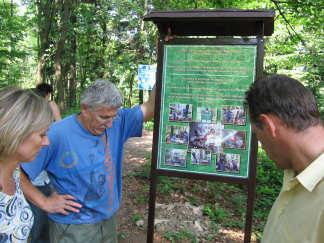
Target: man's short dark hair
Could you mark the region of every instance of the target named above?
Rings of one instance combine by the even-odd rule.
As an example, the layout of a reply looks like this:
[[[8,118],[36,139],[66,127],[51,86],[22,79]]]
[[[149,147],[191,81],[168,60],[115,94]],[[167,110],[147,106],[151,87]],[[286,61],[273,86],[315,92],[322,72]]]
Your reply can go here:
[[[293,128],[298,131],[301,131],[309,127],[317,125],[321,123],[320,116],[315,98],[312,92],[304,86],[297,80],[284,75],[271,75],[253,83],[250,87],[245,96],[246,104],[248,107],[251,121],[260,128],[262,128],[262,123],[258,117],[262,114],[273,114],[277,116],[289,127]]]
[[[53,91],[53,89],[51,85],[46,83],[41,83],[36,86],[36,90],[38,94],[44,97],[48,94],[52,93]]]

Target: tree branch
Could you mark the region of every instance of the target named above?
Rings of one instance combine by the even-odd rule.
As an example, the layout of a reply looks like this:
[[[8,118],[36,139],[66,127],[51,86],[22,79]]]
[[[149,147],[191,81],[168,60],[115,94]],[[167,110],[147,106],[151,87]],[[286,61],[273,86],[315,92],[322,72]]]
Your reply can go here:
[[[288,27],[292,30],[295,36],[301,41],[304,46],[306,46],[306,43],[305,42],[301,37],[295,30],[291,24],[290,24],[288,20],[285,16],[278,3],[279,2],[275,0],[271,0],[269,1],[273,2],[276,8],[279,12],[279,13],[282,17],[286,23],[287,24],[286,28],[287,26],[287,30],[289,34],[289,35],[293,37],[293,36],[289,30]]]

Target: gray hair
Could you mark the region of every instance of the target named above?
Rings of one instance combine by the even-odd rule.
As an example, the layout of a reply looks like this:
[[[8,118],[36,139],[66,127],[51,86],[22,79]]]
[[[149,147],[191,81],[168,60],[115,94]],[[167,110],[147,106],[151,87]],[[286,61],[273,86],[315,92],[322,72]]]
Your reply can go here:
[[[91,109],[96,108],[102,106],[107,106],[113,108],[118,108],[122,105],[123,99],[123,98],[120,92],[115,85],[111,82],[105,79],[97,79],[95,82],[85,89],[81,96],[81,97],[80,101],[81,105],[86,105],[90,107]]]
[[[20,144],[32,133],[48,127],[53,120],[52,112],[47,101],[30,90],[25,90],[13,87],[8,87],[0,90],[0,158],[6,158],[14,154],[17,150]]]

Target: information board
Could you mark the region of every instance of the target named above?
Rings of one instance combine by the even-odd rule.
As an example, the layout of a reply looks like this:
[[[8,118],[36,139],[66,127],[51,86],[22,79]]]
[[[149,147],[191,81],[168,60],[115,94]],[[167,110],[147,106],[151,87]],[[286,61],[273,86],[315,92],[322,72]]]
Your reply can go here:
[[[249,118],[243,105],[245,92],[254,80],[255,76],[257,49],[257,45],[206,45],[196,44],[184,45],[180,44],[174,45],[165,44],[164,49],[162,77],[160,120],[157,165],[157,169],[180,171],[195,173],[247,178],[249,173],[251,138],[251,128]]]
[[[152,90],[156,80],[156,64],[150,65],[139,64],[138,69],[138,89],[141,90]]]

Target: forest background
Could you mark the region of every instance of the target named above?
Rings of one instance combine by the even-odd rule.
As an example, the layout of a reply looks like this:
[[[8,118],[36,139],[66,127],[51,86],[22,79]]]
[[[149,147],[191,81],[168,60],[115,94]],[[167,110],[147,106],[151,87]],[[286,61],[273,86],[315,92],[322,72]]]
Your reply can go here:
[[[290,75],[298,79],[311,88],[316,96],[322,111],[324,107],[323,56],[323,43],[324,2],[320,0],[261,0],[257,1],[241,0],[116,0],[109,1],[102,0],[1,0],[0,5],[0,87],[11,85],[17,85],[26,88],[34,87],[36,83],[47,82],[54,86],[54,98],[64,112],[78,106],[78,96],[85,86],[99,77],[108,78],[120,88],[125,98],[124,105],[131,106],[139,102],[139,93],[137,87],[137,70],[139,64],[154,64],[156,60],[156,42],[158,33],[153,23],[143,21],[143,16],[151,10],[200,9],[219,9],[228,8],[251,9],[272,9],[276,10],[275,25],[275,33],[270,37],[266,37],[264,69],[266,73],[282,73]]]
[[[50,83],[54,88],[53,98],[65,115],[79,110],[79,93],[90,83],[99,77],[107,78],[116,84],[124,96],[124,106],[129,107],[142,101],[144,94],[137,89],[137,72],[139,64],[156,64],[156,42],[159,33],[153,23],[143,21],[143,15],[152,10],[217,9],[272,9],[276,11],[274,35],[265,38],[265,49],[264,72],[286,74],[298,79],[312,90],[317,99],[322,117],[324,116],[324,83],[323,79],[324,69],[324,37],[324,2],[320,0],[260,0],[256,1],[244,0],[82,0],[0,0],[0,88],[10,85],[31,88],[41,82]],[[269,209],[280,188],[282,175],[260,149],[257,177],[258,187],[254,222],[257,226],[254,232],[261,232]],[[203,211],[213,220],[219,221],[227,218],[226,205],[221,210],[207,203]],[[176,183],[163,179],[162,184],[162,191],[175,190]],[[147,175],[149,165],[145,165],[139,176]],[[241,220],[230,226],[241,227],[243,221]],[[222,188],[226,191],[242,190],[238,188]],[[244,209],[236,219],[244,218]],[[213,185],[207,185],[211,192],[213,192]],[[243,199],[239,199],[236,203],[240,204]],[[175,234],[168,237],[181,237]],[[191,202],[194,203],[195,199],[191,197]]]

